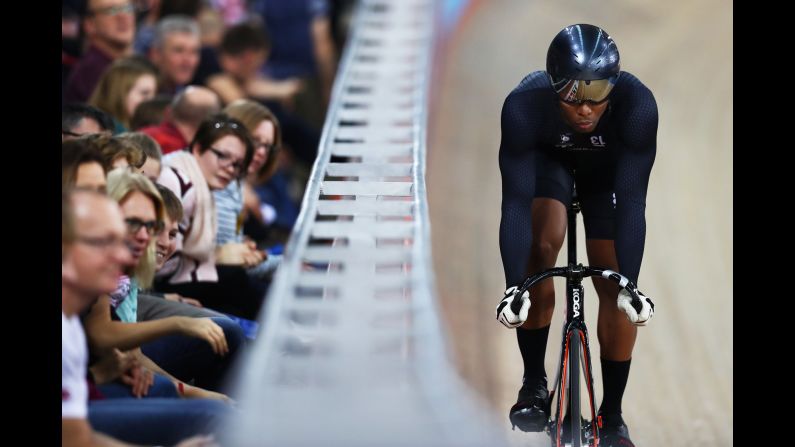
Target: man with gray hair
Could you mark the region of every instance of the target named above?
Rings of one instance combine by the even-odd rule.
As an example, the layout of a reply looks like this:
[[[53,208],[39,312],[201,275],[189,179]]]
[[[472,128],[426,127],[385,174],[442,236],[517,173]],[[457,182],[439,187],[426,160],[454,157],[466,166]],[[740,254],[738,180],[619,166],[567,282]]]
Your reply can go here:
[[[117,286],[122,271],[133,262],[129,250],[124,241],[126,231],[123,214],[118,204],[103,194],[93,191],[78,189],[62,193],[62,446],[94,446],[133,447],[126,442],[173,444],[185,438],[177,447],[218,447],[211,436],[195,436],[199,433],[215,432],[231,410],[221,401],[205,399],[149,398],[116,398],[93,400],[89,404],[89,388],[87,366],[89,358],[85,334],[79,315],[101,295],[112,292]]]
[[[197,21],[189,16],[181,15],[171,15],[158,22],[153,43],[148,56],[160,72],[159,87],[159,93],[173,95],[182,90],[192,79],[199,64],[201,43],[199,26]]]
[[[163,155],[187,147],[194,136],[200,123],[209,116],[219,112],[221,108],[220,100],[217,94],[205,87],[192,85],[187,87],[178,94],[174,98],[164,120],[160,125],[142,128],[140,132],[147,134],[160,144]]]

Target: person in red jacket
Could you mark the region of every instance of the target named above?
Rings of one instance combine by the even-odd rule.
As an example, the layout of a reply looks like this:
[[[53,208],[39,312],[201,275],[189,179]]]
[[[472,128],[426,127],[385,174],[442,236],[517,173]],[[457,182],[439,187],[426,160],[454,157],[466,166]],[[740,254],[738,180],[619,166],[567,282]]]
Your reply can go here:
[[[140,131],[152,137],[160,146],[164,155],[177,150],[185,148],[193,138],[201,122],[206,118],[220,111],[221,105],[217,94],[207,88],[199,86],[189,86],[180,93],[176,95],[164,120],[160,125],[142,128]]]

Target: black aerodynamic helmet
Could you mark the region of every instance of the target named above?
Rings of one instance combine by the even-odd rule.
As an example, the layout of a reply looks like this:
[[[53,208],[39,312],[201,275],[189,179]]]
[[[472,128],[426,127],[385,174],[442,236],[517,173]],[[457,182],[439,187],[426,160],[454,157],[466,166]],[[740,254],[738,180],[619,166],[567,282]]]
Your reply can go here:
[[[602,28],[588,24],[577,24],[566,27],[555,36],[548,49],[546,69],[554,89],[563,101],[575,103],[585,101],[601,102],[606,99],[618,79],[620,72],[620,56],[615,42]]]

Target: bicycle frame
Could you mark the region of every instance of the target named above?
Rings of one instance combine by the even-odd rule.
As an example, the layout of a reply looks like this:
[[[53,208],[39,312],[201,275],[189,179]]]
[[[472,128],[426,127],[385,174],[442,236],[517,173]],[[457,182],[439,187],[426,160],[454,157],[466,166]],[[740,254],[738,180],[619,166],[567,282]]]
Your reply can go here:
[[[561,439],[564,415],[564,402],[568,404],[570,414],[572,441],[572,447],[581,447],[581,418],[580,383],[579,379],[581,354],[583,363],[582,367],[585,377],[589,406],[591,410],[591,427],[594,447],[598,445],[598,428],[595,411],[591,361],[588,333],[584,317],[584,288],[582,283],[584,268],[581,264],[577,264],[577,248],[576,225],[577,215],[581,209],[575,195],[567,212],[568,216],[567,236],[569,273],[566,277],[566,317],[563,329],[563,338],[559,365],[555,388],[549,393],[550,405],[556,389],[560,393],[557,403],[555,420],[550,422],[550,430],[554,430],[553,439],[557,447],[562,447]]]

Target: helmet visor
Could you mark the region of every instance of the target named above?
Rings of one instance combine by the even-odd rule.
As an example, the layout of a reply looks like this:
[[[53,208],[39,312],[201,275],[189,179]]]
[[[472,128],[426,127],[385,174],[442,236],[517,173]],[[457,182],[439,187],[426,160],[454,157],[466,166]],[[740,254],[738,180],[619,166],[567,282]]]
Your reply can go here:
[[[615,76],[607,79],[595,80],[568,80],[562,83],[562,88],[556,90],[561,100],[565,102],[574,103],[581,103],[586,101],[599,103],[606,100],[609,94],[614,86],[618,76]]]

